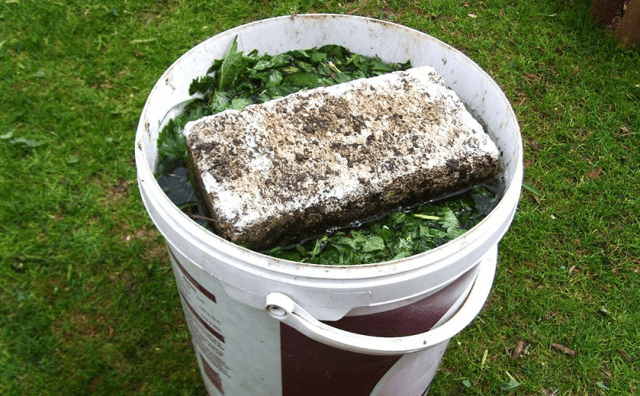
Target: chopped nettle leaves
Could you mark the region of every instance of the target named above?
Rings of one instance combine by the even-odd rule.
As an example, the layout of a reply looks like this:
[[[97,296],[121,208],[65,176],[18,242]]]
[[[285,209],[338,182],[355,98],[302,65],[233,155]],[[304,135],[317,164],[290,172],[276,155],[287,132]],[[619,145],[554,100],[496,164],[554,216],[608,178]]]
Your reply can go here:
[[[159,158],[158,173],[166,176],[176,168],[187,166],[187,153],[185,139],[182,132],[187,122],[230,109],[240,110],[249,105],[261,103],[305,89],[327,86],[360,78],[366,78],[411,68],[410,61],[399,64],[385,64],[377,57],[367,57],[352,53],[342,46],[331,45],[305,50],[295,50],[275,55],[260,55],[254,50],[245,55],[236,49],[238,40],[234,39],[229,49],[223,58],[214,61],[207,75],[194,79],[189,88],[189,94],[196,97],[184,104],[182,114],[170,120],[161,131],[158,140],[158,152]],[[411,211],[400,211],[389,213],[381,220],[369,222],[360,227],[343,228],[315,239],[288,247],[277,247],[264,253],[272,256],[289,260],[316,264],[335,265],[349,265],[373,263],[403,258],[432,249],[458,237],[478,223],[494,208],[498,201],[497,186],[487,186],[483,185],[451,198],[414,207]]]
[[[489,212],[486,201],[491,200],[493,209],[498,202],[497,186],[481,185],[459,195],[443,200],[421,205],[409,211],[400,211],[389,213],[384,219],[368,223],[357,229],[343,229],[329,235],[287,248],[277,247],[266,252],[269,255],[289,260],[315,264],[340,265],[366,264],[393,260],[403,258],[430,250],[458,237],[481,221]]]
[[[249,105],[261,103],[291,94],[300,90],[332,85],[360,78],[372,77],[393,71],[406,70],[411,67],[410,62],[399,64],[386,64],[376,57],[367,57],[352,53],[343,47],[335,45],[326,45],[322,47],[304,50],[295,50],[275,55],[260,55],[254,50],[245,55],[237,49],[237,38],[234,39],[230,47],[222,59],[215,60],[206,75],[194,79],[189,88],[189,94],[197,96],[184,109],[181,115],[174,118],[166,124],[159,134],[158,147],[159,162],[158,173],[167,176],[174,168],[187,166],[187,153],[185,141],[182,131],[187,122],[230,109],[240,110]]]

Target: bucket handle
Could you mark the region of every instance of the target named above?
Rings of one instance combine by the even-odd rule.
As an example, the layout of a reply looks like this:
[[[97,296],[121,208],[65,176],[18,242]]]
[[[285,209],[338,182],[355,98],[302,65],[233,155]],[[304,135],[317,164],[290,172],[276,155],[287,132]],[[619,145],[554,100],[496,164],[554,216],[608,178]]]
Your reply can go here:
[[[450,339],[471,323],[481,310],[490,293],[497,266],[497,258],[495,253],[484,257],[479,264],[479,270],[471,290],[463,304],[455,314],[441,326],[420,334],[401,337],[375,337],[345,331],[320,322],[289,297],[281,293],[273,292],[266,296],[265,310],[274,318],[292,327],[301,333],[321,343],[344,350],[371,355],[398,355],[425,350]]]

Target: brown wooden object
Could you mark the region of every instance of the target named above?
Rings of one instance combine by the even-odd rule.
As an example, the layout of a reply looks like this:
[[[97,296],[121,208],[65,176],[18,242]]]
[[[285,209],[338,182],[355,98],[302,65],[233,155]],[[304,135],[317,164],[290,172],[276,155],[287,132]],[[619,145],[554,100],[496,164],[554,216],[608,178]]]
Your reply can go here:
[[[590,8],[590,12],[593,17],[600,26],[606,27],[613,26],[614,38],[626,48],[632,48],[640,43],[640,0],[633,0],[629,1],[621,0],[593,0]],[[619,20],[615,21],[614,20],[626,2],[624,13]]]
[[[618,11],[619,11],[625,0],[594,0],[590,7],[590,11],[595,20],[602,26],[605,27],[610,24]]]
[[[623,45],[628,48],[640,45],[640,0],[633,0],[628,4],[625,12],[614,33],[617,40]]]

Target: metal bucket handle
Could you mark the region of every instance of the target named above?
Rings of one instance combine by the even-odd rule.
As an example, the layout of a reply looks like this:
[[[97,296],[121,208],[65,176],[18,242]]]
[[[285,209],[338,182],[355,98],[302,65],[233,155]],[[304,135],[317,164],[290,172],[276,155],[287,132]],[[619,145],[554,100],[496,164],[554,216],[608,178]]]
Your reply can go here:
[[[497,266],[497,246],[488,252],[479,264],[479,269],[466,300],[456,313],[443,324],[424,333],[401,337],[375,337],[344,331],[321,322],[316,319],[293,300],[285,294],[274,292],[266,296],[265,310],[274,318],[292,327],[310,338],[327,345],[354,352],[372,355],[398,355],[425,350],[450,339],[471,323],[481,310],[490,293]]]

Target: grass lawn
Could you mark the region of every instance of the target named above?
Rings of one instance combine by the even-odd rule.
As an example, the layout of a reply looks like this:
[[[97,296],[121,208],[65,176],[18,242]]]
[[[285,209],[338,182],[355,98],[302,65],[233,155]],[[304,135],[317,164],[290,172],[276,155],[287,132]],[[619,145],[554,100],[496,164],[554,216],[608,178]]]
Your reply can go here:
[[[520,122],[525,145],[525,189],[513,225],[501,244],[498,272],[489,304],[472,325],[452,340],[429,395],[498,395],[511,392],[521,395],[632,395],[640,393],[640,219],[640,51],[620,48],[588,15],[589,0],[514,1],[410,0],[299,1],[101,0],[74,1],[2,0],[0,7],[0,395],[75,395],[94,394],[203,395],[204,391],[162,238],[149,220],[138,193],[133,155],[135,129],[148,93],[165,69],[187,50],[216,33],[253,20],[292,13],[329,12],[363,15],[393,21],[429,33],[461,50],[492,75],[510,99]]]

